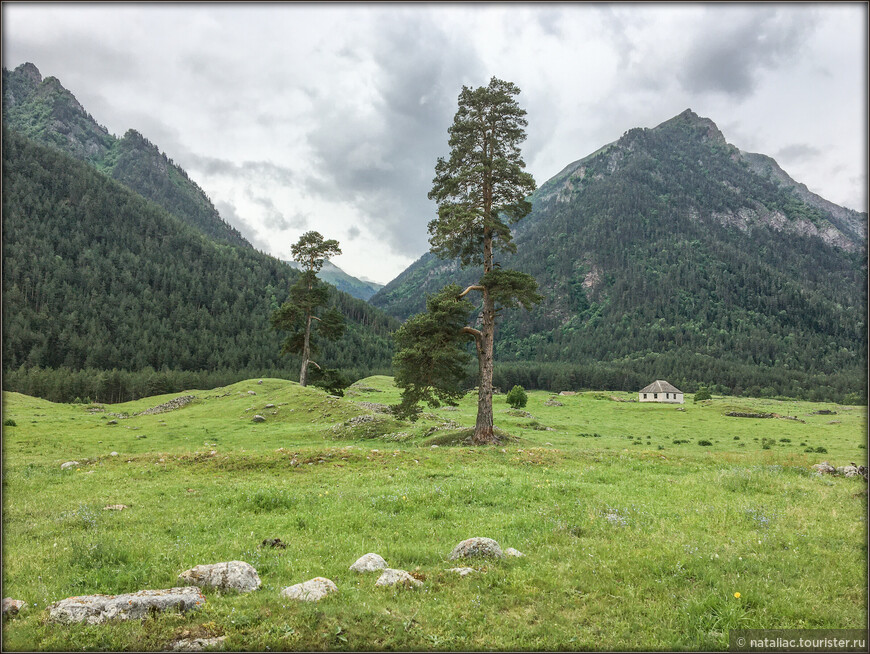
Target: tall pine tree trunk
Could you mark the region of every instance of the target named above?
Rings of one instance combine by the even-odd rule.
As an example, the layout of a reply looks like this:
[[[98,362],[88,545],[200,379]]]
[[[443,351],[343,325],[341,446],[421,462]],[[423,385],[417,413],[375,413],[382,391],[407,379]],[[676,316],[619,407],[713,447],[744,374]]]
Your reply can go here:
[[[481,335],[477,342],[479,365],[479,388],[477,417],[473,439],[474,444],[488,444],[496,442],[492,402],[493,390],[494,352],[494,328],[495,318],[494,303],[488,291],[484,289],[484,305],[482,315],[482,324]]]
[[[306,327],[302,356],[302,362],[300,374],[300,386],[307,386],[308,376],[308,367],[310,356],[310,343],[311,321],[311,313],[307,314]]]
[[[495,312],[494,301],[488,289],[484,287],[483,292],[483,302],[481,334],[477,340],[478,357],[479,361],[478,408],[476,424],[472,440],[476,444],[488,444],[496,442],[492,404],[493,386]],[[493,259],[491,230],[486,229],[484,233],[484,274],[491,272]]]

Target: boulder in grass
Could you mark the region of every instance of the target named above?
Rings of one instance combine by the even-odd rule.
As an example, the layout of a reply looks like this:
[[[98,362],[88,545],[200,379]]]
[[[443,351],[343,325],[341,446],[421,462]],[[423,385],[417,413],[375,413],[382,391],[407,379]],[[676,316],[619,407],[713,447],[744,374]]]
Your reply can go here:
[[[822,474],[835,474],[837,470],[826,461],[820,463],[813,466],[813,469],[817,471]]]
[[[266,421],[265,417],[261,415],[258,414],[253,417],[252,421],[256,423],[261,423]]]
[[[308,581],[285,588],[281,591],[281,595],[288,598],[303,601],[315,602],[320,600],[332,593],[337,592],[337,587],[331,580],[321,577],[317,577]]]
[[[855,477],[860,475],[859,471],[857,467],[852,465],[848,465],[843,467],[842,474],[846,477]]]
[[[62,470],[64,470],[77,466],[81,465],[80,462],[76,461],[69,461],[64,463],[60,466]]]
[[[404,570],[385,568],[379,578],[376,582],[375,586],[392,586],[401,585],[407,587],[421,586],[423,582],[414,578],[411,574]]]
[[[190,586],[159,590],[144,590],[129,594],[77,596],[62,600],[53,604],[48,607],[50,621],[69,624],[76,623],[101,624],[109,620],[121,620],[142,619],[154,612],[161,612],[172,609],[181,611],[196,610],[206,602],[199,588]]]
[[[256,571],[250,564],[240,561],[232,561],[219,563],[199,565],[180,574],[178,578],[181,582],[200,587],[212,587],[222,590],[235,590],[239,592],[249,592],[259,589],[261,582]]]
[[[503,558],[504,554],[499,544],[493,539],[482,537],[474,537],[461,542],[453,549],[448,558],[452,560],[463,558],[472,558],[476,557],[491,558]]]
[[[388,568],[386,562],[382,557],[375,553],[367,553],[350,566],[351,571],[363,573],[366,572],[372,572]]]
[[[214,648],[222,645],[228,636],[221,636],[210,638],[184,638],[170,643],[169,649],[176,651],[181,651],[196,652],[201,651],[206,648]]]
[[[4,617],[17,615],[19,611],[26,607],[26,603],[22,600],[18,600],[8,597],[3,599],[2,606],[2,614]]]
[[[504,551],[505,556],[512,557],[524,557],[525,555],[521,552],[513,548],[506,548]]]

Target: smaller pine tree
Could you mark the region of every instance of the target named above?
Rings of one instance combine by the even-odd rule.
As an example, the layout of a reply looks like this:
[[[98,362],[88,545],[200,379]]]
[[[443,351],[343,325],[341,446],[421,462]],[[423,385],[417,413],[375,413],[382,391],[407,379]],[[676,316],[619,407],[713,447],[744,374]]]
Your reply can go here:
[[[524,388],[520,385],[515,385],[508,393],[506,396],[506,401],[512,408],[517,409],[524,408],[527,404],[528,397]]]

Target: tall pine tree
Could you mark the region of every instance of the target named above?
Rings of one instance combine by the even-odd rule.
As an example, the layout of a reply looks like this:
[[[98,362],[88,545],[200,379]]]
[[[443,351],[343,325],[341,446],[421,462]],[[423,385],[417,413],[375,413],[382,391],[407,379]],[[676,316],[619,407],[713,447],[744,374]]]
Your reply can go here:
[[[273,328],[291,332],[284,342],[281,350],[282,354],[290,353],[301,354],[300,385],[306,386],[308,382],[308,365],[312,364],[321,368],[311,357],[316,351],[316,346],[312,341],[313,321],[318,323],[318,334],[329,340],[336,340],[344,333],[344,317],[334,308],[329,308],[321,317],[317,315],[317,310],[327,304],[329,295],[327,285],[316,277],[327,258],[341,254],[338,242],[333,239],[325,240],[321,234],[315,231],[308,231],[291,248],[293,260],[303,265],[303,271],[296,283],[290,288],[290,299],[274,312],[271,318]]]
[[[500,268],[495,259],[496,250],[516,252],[509,226],[527,215],[532,208],[526,197],[535,190],[535,182],[525,168],[518,145],[525,139],[526,113],[513,98],[521,91],[513,84],[492,77],[488,86],[474,89],[463,87],[458,100],[458,110],[448,131],[451,150],[449,159],[438,158],[430,198],[438,204],[438,218],[429,223],[431,250],[442,258],[459,258],[463,266],[482,266],[482,277],[464,290],[448,287],[432,298],[428,308],[429,314],[463,312],[467,318],[469,303],[463,299],[473,291],[483,295],[478,327],[464,325],[445,335],[443,328],[425,329],[426,324],[438,323],[419,317],[396,335],[400,350],[394,359],[397,383],[403,390],[402,410],[409,415],[419,399],[437,406],[439,399],[451,401],[457,378],[449,373],[456,368],[443,364],[452,357],[458,361],[462,358],[463,337],[474,341],[478,358],[478,412],[473,441],[478,444],[495,443],[492,403],[495,317],[500,308],[512,308],[521,304],[527,309],[541,300],[535,279],[527,274]],[[448,312],[445,303],[449,300],[457,304],[453,312]]]

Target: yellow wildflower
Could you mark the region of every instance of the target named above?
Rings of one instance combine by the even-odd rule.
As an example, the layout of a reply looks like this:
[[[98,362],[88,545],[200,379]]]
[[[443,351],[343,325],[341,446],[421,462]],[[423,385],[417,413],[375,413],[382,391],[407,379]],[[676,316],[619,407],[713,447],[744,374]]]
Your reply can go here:
[[[735,598],[739,599],[741,597],[741,593],[739,592],[735,592],[734,595]]]

